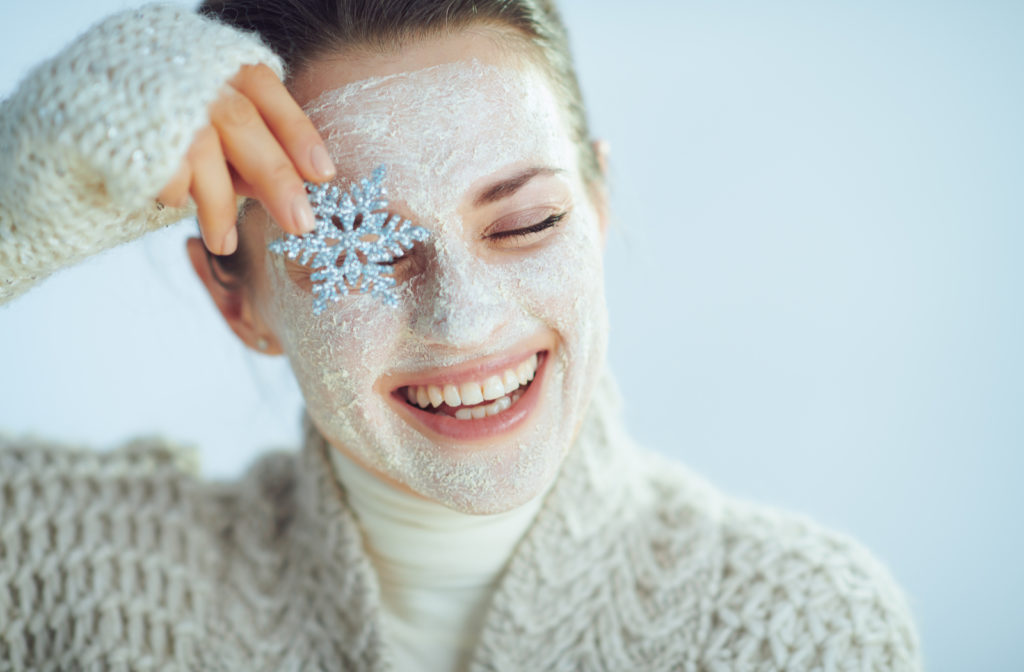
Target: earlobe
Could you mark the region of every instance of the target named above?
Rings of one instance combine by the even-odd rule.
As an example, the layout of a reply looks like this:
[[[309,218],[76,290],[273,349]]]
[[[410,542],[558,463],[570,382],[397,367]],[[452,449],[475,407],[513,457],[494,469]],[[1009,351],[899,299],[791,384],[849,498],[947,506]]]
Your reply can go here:
[[[603,243],[607,241],[607,233],[610,214],[607,185],[608,173],[608,158],[610,150],[610,144],[605,140],[592,140],[592,148],[597,159],[600,172],[598,183],[594,185],[592,189],[595,208],[596,209]]]
[[[250,304],[249,295],[244,286],[230,287],[222,283],[214,274],[213,263],[201,239],[197,237],[191,237],[186,242],[187,250],[193,269],[206,289],[225,321],[238,338],[249,347],[263,354],[271,355],[282,354],[282,350],[274,334],[264,327]]]
[[[592,145],[597,159],[602,178],[607,180],[608,174],[608,159],[610,152],[610,144],[607,140],[601,139],[592,140]]]

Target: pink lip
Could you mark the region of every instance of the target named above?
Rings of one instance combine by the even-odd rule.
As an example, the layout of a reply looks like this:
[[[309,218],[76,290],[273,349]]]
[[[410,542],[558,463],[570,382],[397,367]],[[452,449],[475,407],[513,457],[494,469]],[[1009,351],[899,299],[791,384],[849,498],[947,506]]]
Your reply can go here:
[[[417,371],[413,374],[387,376],[379,383],[379,388],[394,390],[407,386],[418,386],[454,384],[474,380],[482,380],[492,375],[501,375],[505,369],[512,369],[535,353],[548,349],[535,339],[531,339],[531,343],[518,346],[512,353],[494,357],[488,357],[470,361],[457,365]]]
[[[468,442],[482,440],[515,431],[524,425],[538,405],[545,378],[548,351],[540,351],[537,371],[534,378],[520,398],[508,409],[495,415],[477,419],[461,420],[442,414],[427,412],[409,404],[396,387],[391,393],[392,402],[397,406],[398,413],[415,427],[432,438],[462,441]],[[449,372],[448,381],[454,376]]]

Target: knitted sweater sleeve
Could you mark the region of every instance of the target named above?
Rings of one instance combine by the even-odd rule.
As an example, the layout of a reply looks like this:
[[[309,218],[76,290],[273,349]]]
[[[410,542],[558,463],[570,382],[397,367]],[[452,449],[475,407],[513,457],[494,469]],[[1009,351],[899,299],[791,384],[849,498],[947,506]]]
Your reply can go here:
[[[217,97],[220,88],[242,65],[264,63],[283,76],[281,60],[258,39],[174,5],[151,5],[111,16],[86,32],[56,56],[33,69],[11,96],[0,103],[0,303],[8,301],[59,268],[193,214],[190,209],[159,209],[154,199],[178,169],[196,132],[208,122],[207,106]]]

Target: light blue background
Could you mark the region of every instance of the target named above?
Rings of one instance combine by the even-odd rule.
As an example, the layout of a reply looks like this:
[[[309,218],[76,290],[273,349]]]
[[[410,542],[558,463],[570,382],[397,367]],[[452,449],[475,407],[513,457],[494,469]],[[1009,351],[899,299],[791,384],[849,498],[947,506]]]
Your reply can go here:
[[[802,511],[863,541],[889,566],[912,600],[930,670],[1024,670],[1024,573],[1022,569],[1024,341],[1024,205],[1024,2],[600,2],[563,2],[596,134],[611,140],[613,203],[618,222],[609,244],[607,280],[612,317],[611,357],[627,401],[629,423],[641,441],[685,461],[733,494]],[[102,446],[153,431],[200,445],[208,473],[230,477],[266,446],[294,444],[300,398],[284,365],[244,352],[218,319],[188,267],[180,242],[193,229],[184,224],[59,274],[0,312],[0,427]],[[7,95],[24,73],[94,21],[128,2],[39,0],[0,8],[0,93]]]

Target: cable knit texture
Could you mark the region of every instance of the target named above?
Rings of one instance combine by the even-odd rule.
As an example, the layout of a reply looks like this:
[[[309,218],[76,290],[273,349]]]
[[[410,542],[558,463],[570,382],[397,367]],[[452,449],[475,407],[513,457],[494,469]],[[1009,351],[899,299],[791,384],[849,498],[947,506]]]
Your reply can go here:
[[[208,123],[208,106],[242,65],[264,63],[283,75],[282,61],[257,39],[197,15],[180,6],[155,5],[114,15],[92,28],[53,59],[36,67],[9,98],[0,103],[0,304],[57,269],[189,215],[192,209],[157,209],[154,199],[178,169],[197,131]]]
[[[268,453],[236,483],[204,482],[189,468],[195,457],[170,446],[141,442],[118,451],[99,453],[7,439],[0,448],[0,670],[390,670],[387,642],[380,637],[379,590],[354,518],[330,463],[330,446],[307,424],[307,439],[300,453]],[[533,523],[513,555],[491,601],[468,669],[475,670],[903,671],[920,669],[916,636],[905,600],[885,569],[855,542],[799,517],[727,498],[684,467],[634,446],[621,430],[614,391],[606,380],[597,394],[581,435]]]
[[[357,524],[331,466],[329,447],[308,422],[305,443],[298,453],[268,453],[235,482],[208,482],[197,475],[193,453],[153,440],[102,453],[0,436],[0,670],[193,671],[387,670],[392,666],[380,625],[380,594]],[[728,499],[686,468],[634,446],[622,431],[615,392],[607,379],[598,390],[583,429],[530,528],[514,552],[489,604],[468,668],[474,670],[890,671],[920,669],[916,636],[904,598],[884,568],[856,543],[800,517]],[[113,17],[97,26],[54,59],[38,68],[0,108],[0,301],[62,266],[182,216],[182,211],[158,213],[150,202],[182,158],[218,89],[243,63],[265,62],[280,70],[279,61],[255,40],[173,7],[152,6]]]

